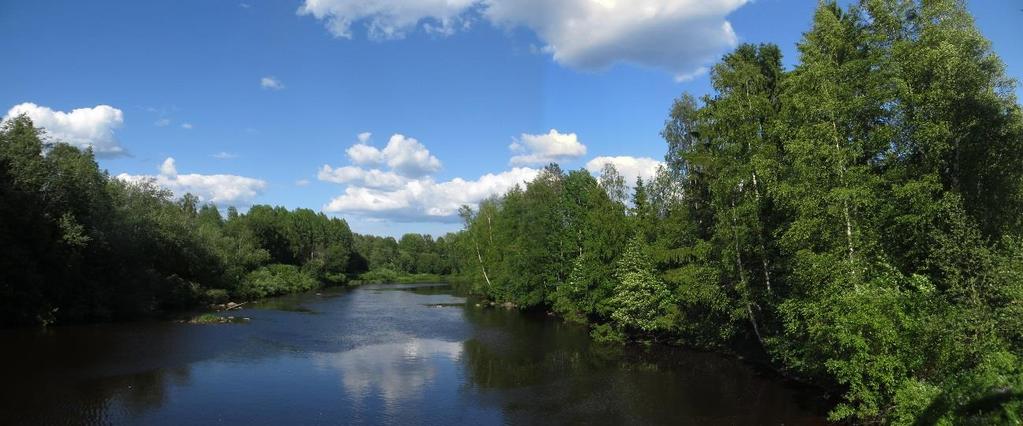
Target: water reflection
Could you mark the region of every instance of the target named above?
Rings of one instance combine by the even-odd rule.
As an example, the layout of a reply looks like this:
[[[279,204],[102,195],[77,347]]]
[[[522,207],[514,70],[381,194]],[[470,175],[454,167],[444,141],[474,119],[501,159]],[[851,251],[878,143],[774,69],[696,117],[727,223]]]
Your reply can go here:
[[[339,374],[345,391],[352,400],[360,405],[365,399],[376,396],[382,398],[387,408],[392,409],[399,404],[424,397],[423,391],[436,377],[441,366],[458,360],[462,354],[462,343],[413,338],[406,342],[371,345],[344,352],[332,354],[314,354],[313,359],[317,366],[334,370]]]
[[[592,343],[585,328],[515,311],[479,308],[441,286],[364,286],[355,290],[291,296],[244,309],[251,321],[243,324],[192,325],[169,323],[143,323],[56,328],[43,332],[28,330],[0,330],[5,349],[0,354],[0,424],[204,424],[218,422],[240,424],[533,424],[537,423],[632,424],[818,424],[825,409],[805,402],[814,400],[729,358],[668,348],[612,350]]]
[[[186,365],[173,368],[149,369],[143,365],[116,365],[104,363],[93,364],[95,350],[87,346],[78,348],[61,343],[62,339],[50,332],[34,333],[36,337],[45,342],[34,348],[30,346],[11,346],[12,350],[5,350],[0,360],[6,368],[3,374],[4,382],[0,389],[0,424],[72,424],[92,425],[122,423],[163,406],[167,399],[167,389],[173,386],[188,386],[191,380],[191,369]],[[130,348],[116,344],[107,347],[114,360]],[[24,344],[24,340],[12,338],[8,332],[6,341]],[[84,370],[79,368],[83,363],[92,364],[93,370]],[[159,334],[151,342],[159,348],[161,340]],[[144,346],[134,350],[144,353],[148,352]]]
[[[541,318],[524,318],[522,313],[497,310],[467,310],[466,318],[476,326],[474,337],[465,342],[463,362],[471,385],[478,389],[484,403],[501,408],[506,421],[517,424],[550,423],[595,424],[770,424],[811,425],[824,423],[819,413],[827,411],[826,402],[808,393],[800,393],[775,380],[763,376],[740,361],[713,354],[665,347],[614,349],[595,344],[582,328]]]

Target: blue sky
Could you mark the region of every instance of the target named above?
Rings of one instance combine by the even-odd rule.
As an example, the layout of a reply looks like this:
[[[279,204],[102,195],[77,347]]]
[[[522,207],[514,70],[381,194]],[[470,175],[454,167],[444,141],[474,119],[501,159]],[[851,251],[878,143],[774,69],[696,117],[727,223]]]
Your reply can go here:
[[[188,1],[3,2],[0,6],[0,39],[6,40],[5,66],[0,67],[0,109],[28,112],[57,136],[97,147],[101,167],[126,179],[152,178],[178,192],[192,191],[221,205],[261,203],[310,208],[346,218],[356,232],[396,235],[406,232],[442,233],[459,227],[451,212],[459,203],[472,202],[527,178],[547,160],[556,160],[570,170],[614,161],[629,176],[648,174],[666,150],[658,134],[673,99],[685,91],[700,95],[709,92],[709,78],[697,72],[738,42],[775,42],[783,48],[787,65],[796,61],[795,44],[808,27],[815,2],[784,0],[709,0],[694,8],[682,0],[635,0],[630,10],[601,15],[600,7],[615,7],[611,0],[518,0],[360,0],[226,1],[192,0]],[[1023,50],[1019,46],[1023,2],[1017,0],[971,1],[971,12],[1014,78],[1023,77]],[[643,16],[644,7],[661,8],[657,19]],[[581,16],[592,18],[570,28],[564,23]]]

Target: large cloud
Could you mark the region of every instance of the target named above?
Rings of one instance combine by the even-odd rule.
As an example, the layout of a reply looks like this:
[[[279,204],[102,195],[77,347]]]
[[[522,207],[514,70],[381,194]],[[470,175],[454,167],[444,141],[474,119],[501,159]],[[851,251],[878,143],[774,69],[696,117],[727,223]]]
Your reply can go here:
[[[545,44],[544,51],[549,53],[561,64],[584,69],[602,69],[619,62],[627,62],[669,70],[679,79],[690,78],[723,50],[736,44],[737,38],[726,16],[750,0],[307,0],[298,13],[311,15],[324,21],[331,32],[339,37],[352,38],[352,24],[359,22],[367,24],[369,37],[377,39],[400,38],[418,26],[429,32],[451,33],[477,13],[497,26],[530,28]]]
[[[379,189],[395,189],[403,186],[410,180],[396,173],[377,169],[365,169],[360,167],[348,166],[334,168],[328,165],[323,165],[317,175],[319,180],[329,182],[343,184],[348,184]]]
[[[726,16],[748,1],[741,0],[489,0],[485,14],[491,21],[508,26],[524,26],[530,28],[547,43],[545,49],[559,63],[583,69],[603,69],[617,62],[626,62],[666,69],[681,78],[693,73],[723,50],[735,45],[737,38]]]
[[[335,198],[323,207],[323,211],[339,213],[350,213],[387,218],[399,221],[419,221],[450,222],[455,221],[458,208],[462,205],[474,205],[491,196],[503,194],[516,185],[531,181],[540,171],[530,168],[516,168],[496,174],[487,174],[475,180],[465,180],[459,177],[448,181],[437,182],[432,179],[411,180],[399,188],[385,190],[351,185],[347,187],[344,194]]]
[[[577,158],[585,155],[587,151],[586,146],[579,142],[576,133],[560,134],[556,129],[552,129],[546,134],[535,135],[527,134],[522,134],[518,140],[509,146],[512,151],[519,154],[512,157],[510,161],[512,165],[543,165],[548,163]]]
[[[252,203],[253,199],[262,193],[267,185],[265,181],[242,176],[218,174],[212,175],[190,174],[179,174],[174,158],[168,157],[159,168],[159,174],[155,176],[121,174],[116,177],[127,182],[134,182],[153,181],[158,185],[173,191],[176,196],[181,196],[188,193],[198,196],[201,201],[214,203],[221,206],[232,205],[248,205]]]
[[[44,128],[51,140],[63,142],[82,148],[91,148],[99,156],[112,156],[123,155],[125,151],[115,136],[114,131],[123,125],[124,120],[122,111],[108,105],[100,105],[90,108],[81,108],[75,109],[70,112],[56,111],[44,106],[37,105],[33,103],[22,103],[11,108],[5,117],[7,119],[23,114],[27,115],[33,122],[35,126]]]
[[[354,145],[345,151],[353,164],[379,167],[377,166],[387,165],[394,172],[401,176],[411,178],[418,178],[440,170],[441,162],[430,153],[428,149],[417,140],[400,134],[392,135],[387,145],[382,150],[367,144],[368,138],[368,133],[359,134],[360,143]]]
[[[358,142],[345,151],[352,165],[336,167],[328,165],[321,166],[317,176],[319,180],[346,185],[345,192],[322,207],[325,212],[356,214],[368,217],[405,221],[448,222],[455,220],[458,207],[466,204],[473,205],[491,196],[502,194],[515,185],[531,180],[539,171],[529,168],[517,168],[497,174],[487,174],[475,180],[467,180],[460,178],[438,182],[428,174],[440,169],[441,163],[426,147],[415,139],[399,134],[393,135],[385,148],[379,149],[368,144],[371,134],[362,132],[358,137]]]
[[[599,173],[607,163],[613,165],[625,180],[626,185],[632,186],[636,181],[637,177],[642,177],[645,181],[653,178],[656,174],[658,167],[663,165],[663,163],[654,159],[646,157],[616,156],[601,156],[590,160],[584,167],[592,173]]]

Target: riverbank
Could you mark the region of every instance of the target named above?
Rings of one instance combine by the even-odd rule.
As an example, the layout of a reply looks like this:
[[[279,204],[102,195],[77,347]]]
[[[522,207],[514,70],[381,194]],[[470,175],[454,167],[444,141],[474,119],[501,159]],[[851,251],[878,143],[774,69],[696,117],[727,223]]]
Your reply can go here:
[[[472,279],[464,276],[450,276],[449,281],[454,289],[461,294],[479,298],[473,305],[478,309],[508,311],[535,318],[542,318],[586,330],[589,337],[595,344],[621,350],[648,350],[655,347],[666,349],[686,351],[696,351],[729,358],[748,365],[760,374],[801,389],[808,394],[813,394],[819,401],[819,405],[832,408],[840,403],[843,390],[834,386],[829,386],[810,378],[797,376],[779,366],[756,338],[752,330],[733,334],[727,342],[721,344],[702,346],[688,344],[681,335],[666,333],[638,335],[619,330],[609,339],[608,328],[613,325],[588,322],[579,318],[567,318],[556,311],[553,307],[545,305],[529,306],[521,306],[511,301],[495,299],[485,293],[478,291]]]

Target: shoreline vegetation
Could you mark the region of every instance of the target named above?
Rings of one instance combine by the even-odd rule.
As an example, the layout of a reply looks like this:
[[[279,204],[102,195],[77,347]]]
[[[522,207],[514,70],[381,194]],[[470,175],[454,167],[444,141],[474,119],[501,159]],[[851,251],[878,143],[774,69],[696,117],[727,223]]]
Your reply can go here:
[[[595,340],[616,344],[628,342],[664,343],[737,353],[754,346],[780,374],[821,388],[838,399],[828,419],[841,422],[893,424],[1020,424],[1023,420],[1023,117],[1011,79],[961,1],[948,0],[908,1],[865,0],[846,7],[822,1],[799,45],[800,59],[792,70],[783,69],[780,50],[775,45],[740,45],[709,71],[715,92],[698,98],[684,93],[672,106],[662,134],[667,144],[666,164],[653,176],[628,185],[610,165],[596,178],[584,170],[566,171],[552,163],[531,182],[461,211],[467,244],[462,271],[476,272],[469,289],[499,304],[552,311],[566,320],[588,325]]]
[[[455,269],[454,241],[411,233],[399,239],[354,234],[345,220],[309,210],[255,205],[243,213],[230,206],[223,215],[219,208],[188,193],[178,199],[154,182],[125,182],[100,169],[91,150],[82,150],[49,138],[24,115],[4,121],[0,133],[0,326],[117,321],[159,316],[207,306],[250,301],[351,283],[403,280],[437,279]]]
[[[684,93],[671,107],[662,135],[668,146],[664,164],[654,176],[628,183],[610,164],[598,176],[549,164],[535,179],[459,212],[465,229],[439,237],[407,233],[400,239],[353,234],[344,220],[308,210],[256,205],[244,213],[205,204],[190,194],[177,199],[151,182],[126,183],[100,170],[91,152],[48,141],[24,115],[4,122],[0,138],[0,325],[116,321],[204,306],[243,302],[338,285],[385,282],[448,282],[485,300],[481,305],[543,311],[589,327],[593,339],[610,344],[659,343],[736,353],[753,346],[777,372],[841,396],[828,418],[832,421],[891,424],[1018,424],[1023,421],[1023,115],[1010,78],[960,0],[864,0],[845,7],[822,0],[799,46],[800,57],[793,69],[784,69],[778,46],[741,44],[710,70],[714,92],[699,98]],[[194,321],[223,322],[223,315],[204,314]]]

